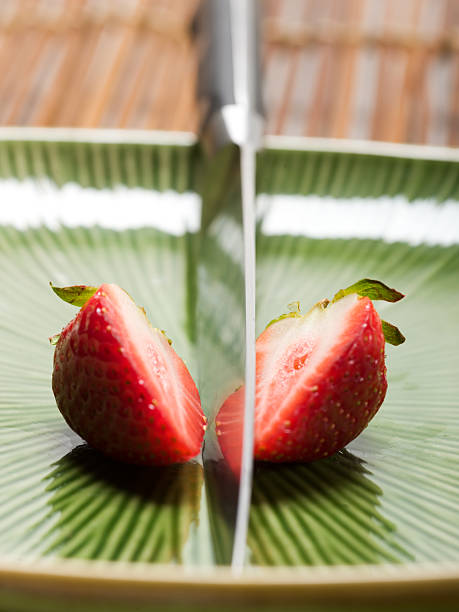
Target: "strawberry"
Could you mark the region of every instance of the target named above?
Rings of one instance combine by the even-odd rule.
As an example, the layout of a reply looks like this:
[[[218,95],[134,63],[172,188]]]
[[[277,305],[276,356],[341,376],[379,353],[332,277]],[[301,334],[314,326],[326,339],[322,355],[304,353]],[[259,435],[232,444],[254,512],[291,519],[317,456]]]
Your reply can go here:
[[[405,296],[377,281],[365,279],[334,295],[333,301],[324,300],[318,303],[305,315],[300,314],[298,302],[293,305],[292,311],[271,322],[256,341],[256,394],[254,455],[257,460],[278,462],[309,461],[329,456],[340,450],[361,433],[379,409],[385,397],[387,386],[384,352],[385,339],[395,345],[403,342],[404,338],[397,328],[380,319],[370,298],[397,301]],[[241,418],[244,388],[240,388],[226,400],[219,412],[216,425],[222,452],[227,458],[235,473],[239,472],[241,439],[236,440],[231,426]]]
[[[122,289],[112,284],[103,284],[99,288],[82,286],[52,289],[63,299],[82,308],[58,336],[51,339],[55,346],[52,386],[57,405],[69,426],[92,446],[112,458],[130,463],[149,465],[163,465],[187,461],[198,454],[202,444],[206,420],[202,411],[198,391],[188,370],[171,346],[163,331],[151,326],[144,313]]]

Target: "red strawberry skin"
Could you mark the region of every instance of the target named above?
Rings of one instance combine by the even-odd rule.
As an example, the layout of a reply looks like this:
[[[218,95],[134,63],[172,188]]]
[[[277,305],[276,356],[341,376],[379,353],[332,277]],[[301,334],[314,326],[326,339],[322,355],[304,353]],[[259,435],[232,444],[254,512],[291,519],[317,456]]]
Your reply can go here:
[[[265,350],[276,331],[276,327],[285,323],[281,320],[267,328],[257,340],[257,398],[255,428],[255,459],[274,462],[311,461],[331,455],[343,448],[362,432],[382,404],[387,390],[386,370],[384,358],[385,341],[380,319],[370,299],[366,297],[360,298],[354,295],[344,299],[354,301],[341,325],[338,337],[333,341],[332,351],[321,358],[312,370],[305,367],[316,348],[312,339],[309,347],[310,353],[302,347],[292,346],[266,393],[265,369],[270,358],[269,350]]]
[[[93,447],[116,460],[143,465],[165,465],[189,460],[199,453],[203,440],[205,418],[202,411],[198,391],[190,374],[161,331],[151,327],[147,320],[125,292],[115,285],[101,285],[94,295],[81,309],[75,318],[63,329],[55,349],[52,385],[58,407],[70,427]]]

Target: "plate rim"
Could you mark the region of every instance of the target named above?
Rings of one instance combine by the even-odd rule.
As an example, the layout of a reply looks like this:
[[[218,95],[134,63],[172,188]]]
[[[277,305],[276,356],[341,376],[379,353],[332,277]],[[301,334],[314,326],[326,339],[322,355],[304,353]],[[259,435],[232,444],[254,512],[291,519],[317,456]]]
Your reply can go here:
[[[199,142],[197,135],[192,132],[112,128],[46,127],[0,126],[0,142],[8,141],[55,142],[147,145],[192,146]],[[273,150],[283,151],[326,152],[417,159],[429,161],[446,161],[459,162],[459,147],[398,143],[387,141],[376,141],[370,140],[288,136],[267,134],[263,140],[263,148]]]
[[[140,596],[152,597],[167,593],[174,589],[174,595],[186,594],[199,601],[223,590],[254,598],[265,596],[274,604],[276,595],[284,598],[285,590],[289,590],[289,602],[304,601],[304,596],[313,597],[319,601],[345,601],[357,597],[362,599],[399,598],[423,598],[447,594],[459,597],[459,564],[450,562],[343,566],[261,567],[248,567],[242,572],[234,572],[230,566],[202,566],[190,567],[155,564],[52,558],[30,560],[23,562],[2,556],[0,560],[0,582],[3,587],[7,586],[17,589],[38,589],[42,592],[53,591],[57,585],[61,594],[70,594],[86,590],[114,596],[120,593],[133,598]]]

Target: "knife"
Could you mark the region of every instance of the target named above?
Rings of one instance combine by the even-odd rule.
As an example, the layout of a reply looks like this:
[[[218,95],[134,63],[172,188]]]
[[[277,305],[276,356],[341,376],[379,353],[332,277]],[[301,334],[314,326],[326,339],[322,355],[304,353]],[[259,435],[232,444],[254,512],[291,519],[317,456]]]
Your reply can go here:
[[[202,6],[198,19],[200,62],[198,85],[198,98],[202,115],[201,141],[205,152],[201,181],[202,213],[202,228],[198,269],[198,299],[197,303],[199,380],[202,402],[209,420],[203,452],[203,460],[210,519],[216,562],[222,564],[230,564],[236,573],[244,566],[252,479],[255,390],[255,179],[256,151],[261,145],[263,122],[259,75],[257,24],[258,9],[254,0],[207,0]]]

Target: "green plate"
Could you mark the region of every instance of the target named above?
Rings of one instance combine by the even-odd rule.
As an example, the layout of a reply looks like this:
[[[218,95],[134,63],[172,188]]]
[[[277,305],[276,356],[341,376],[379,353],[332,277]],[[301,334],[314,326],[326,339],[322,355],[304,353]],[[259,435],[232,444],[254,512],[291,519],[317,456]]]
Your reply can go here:
[[[367,430],[341,454],[309,465],[256,466],[247,551],[247,568],[241,576],[232,576],[228,568],[216,566],[201,462],[160,469],[139,469],[112,463],[88,447],[66,426],[55,405],[50,384],[52,349],[46,341],[72,317],[75,310],[54,298],[48,284],[117,282],[145,307],[154,324],[166,330],[200,386],[205,385],[206,373],[198,370],[196,350],[196,249],[199,225],[199,151],[191,134],[1,128],[0,132],[0,339],[2,348],[0,378],[0,610],[204,610],[380,610],[397,607],[406,610],[450,609],[459,596],[459,183],[459,152],[445,149],[268,137],[258,165],[257,320],[259,331],[291,301],[300,300],[305,307],[362,277],[376,277],[408,294],[404,301],[379,308],[408,337],[405,345],[387,348],[389,390],[383,406]],[[199,345],[209,348],[220,342],[231,301],[213,305],[210,291],[208,337]],[[210,284],[231,269],[230,228],[222,228],[228,237],[228,253],[219,253]]]

